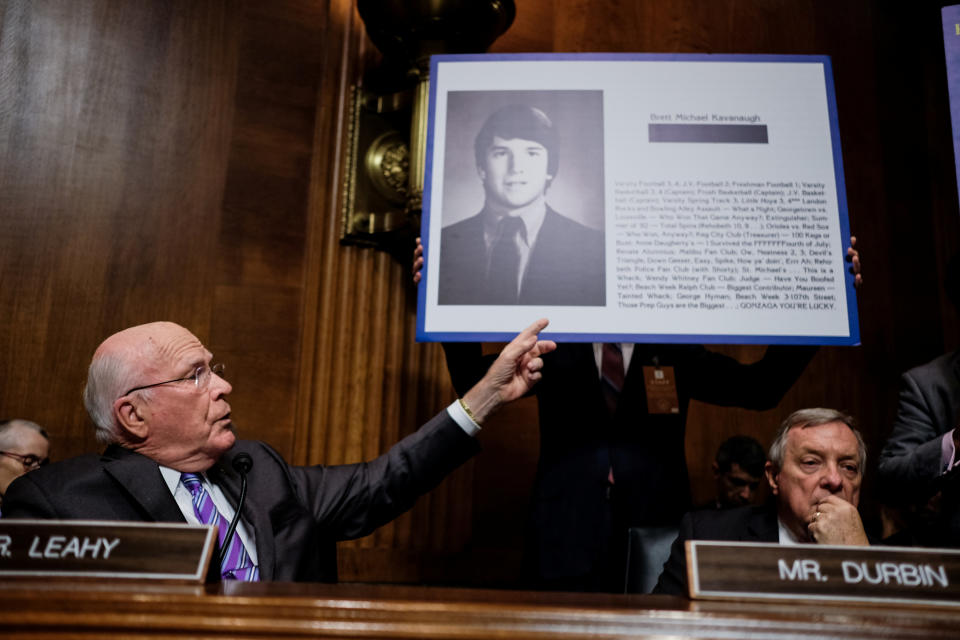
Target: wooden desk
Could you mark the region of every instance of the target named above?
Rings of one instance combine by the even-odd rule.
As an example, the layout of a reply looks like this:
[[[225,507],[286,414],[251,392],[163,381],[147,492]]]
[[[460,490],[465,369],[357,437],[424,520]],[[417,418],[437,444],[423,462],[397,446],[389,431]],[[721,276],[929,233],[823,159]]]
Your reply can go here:
[[[463,640],[502,638],[697,638],[762,639],[831,638],[876,640],[881,638],[950,639],[960,638],[960,610],[882,606],[754,604],[731,602],[697,602],[665,596],[575,594],[353,584],[337,585],[274,583],[199,587],[150,584],[54,583],[16,583],[0,584],[0,638],[227,638],[329,638],[454,639]]]

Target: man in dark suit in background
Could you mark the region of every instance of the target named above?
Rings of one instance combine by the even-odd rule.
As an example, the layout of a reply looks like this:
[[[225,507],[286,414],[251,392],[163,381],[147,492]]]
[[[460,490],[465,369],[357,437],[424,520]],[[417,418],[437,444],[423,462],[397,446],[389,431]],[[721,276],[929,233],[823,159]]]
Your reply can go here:
[[[655,533],[676,525],[692,506],[685,452],[686,417],[690,400],[758,410],[775,408],[817,351],[817,347],[775,345],[768,347],[762,359],[748,365],[699,345],[564,343],[545,357],[544,378],[532,391],[538,398],[540,446],[524,553],[524,581],[529,588],[576,591],[623,591],[629,528],[646,528]],[[443,343],[453,387],[461,393],[481,378],[493,357],[483,355],[480,343]],[[856,287],[862,283],[860,260],[853,237],[847,254]],[[414,252],[413,279],[418,284],[425,261],[419,239]],[[671,384],[654,386],[658,373]]]
[[[456,402],[383,455],[367,463],[332,466],[295,467],[287,464],[275,450],[261,442],[236,440],[226,397],[232,388],[219,365],[211,365],[212,354],[187,329],[167,321],[141,325],[116,333],[101,344],[92,359],[84,398],[100,441],[109,445],[102,456],[88,455],[45,467],[12,482],[3,505],[8,517],[163,522],[203,522],[220,524],[220,546],[229,549],[220,571],[224,578],[254,580],[336,581],[335,541],[366,535],[410,508],[416,499],[480,449],[473,437],[482,422],[500,406],[526,393],[540,376],[541,356],[556,345],[536,338],[547,322],[543,319],[524,330],[503,352],[480,382]],[[242,479],[231,463],[242,453],[250,456],[249,491],[236,536],[225,541],[226,525],[234,516]]]
[[[747,365],[701,346],[658,344],[614,345],[563,343],[545,359],[544,377],[533,391],[539,400],[540,448],[533,490],[524,572],[535,588],[580,591],[623,591],[628,528],[675,526],[692,505],[685,451],[686,420],[690,401],[763,410],[775,407],[814,355],[815,348],[771,346],[761,361]],[[448,367],[456,389],[468,388],[490,361],[482,357],[478,343],[444,343]],[[653,395],[650,380],[662,372],[675,396],[665,407]],[[609,352],[620,346],[622,359],[611,366],[621,370],[621,389],[612,395],[605,371],[611,369]],[[611,395],[618,396],[613,407],[609,400]]]
[[[546,203],[545,194],[557,172],[559,164],[557,133],[553,124],[543,111],[526,105],[512,105],[500,109],[489,117],[476,137],[474,147],[477,170],[484,187],[485,203],[480,213],[442,229],[438,295],[439,305],[583,305],[602,306],[605,301],[604,250],[603,233],[580,224],[556,212]]]
[[[889,505],[905,508],[908,529],[902,533],[901,540],[925,546],[960,547],[960,470],[954,471],[959,465],[960,436],[960,350],[939,357],[930,362],[907,371],[902,377],[897,414],[890,434],[880,454],[878,473],[885,500]]]
[[[857,508],[866,459],[866,447],[850,416],[831,409],[816,408],[796,411],[784,420],[770,449],[764,472],[775,498],[771,505],[749,506],[725,510],[702,510],[686,514],[681,522],[680,532],[653,593],[687,595],[685,540],[710,540],[791,544],[809,543],[864,546],[869,544]]]

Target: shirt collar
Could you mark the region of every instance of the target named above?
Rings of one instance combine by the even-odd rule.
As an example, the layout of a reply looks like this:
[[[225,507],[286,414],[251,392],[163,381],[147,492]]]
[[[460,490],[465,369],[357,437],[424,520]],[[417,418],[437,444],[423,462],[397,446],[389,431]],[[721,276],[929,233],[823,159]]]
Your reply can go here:
[[[778,534],[779,544],[791,546],[810,543],[807,541],[802,541],[797,538],[792,531],[786,525],[778,515]]]
[[[182,472],[166,467],[162,465],[158,465],[161,474],[167,486],[171,493],[175,493],[178,486],[180,484]],[[205,483],[206,481],[205,475],[201,472],[196,472],[196,475],[201,479],[201,483]]]

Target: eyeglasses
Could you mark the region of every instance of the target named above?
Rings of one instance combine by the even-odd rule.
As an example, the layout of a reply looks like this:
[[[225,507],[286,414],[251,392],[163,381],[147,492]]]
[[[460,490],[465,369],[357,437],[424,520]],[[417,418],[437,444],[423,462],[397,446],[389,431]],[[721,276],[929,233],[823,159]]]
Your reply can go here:
[[[23,466],[26,471],[30,471],[44,465],[48,464],[50,458],[41,458],[38,456],[31,454],[27,454],[25,455],[12,452],[0,451],[0,455],[4,455],[18,460]]]
[[[211,374],[215,374],[223,379],[225,372],[225,365],[220,363],[210,366],[202,365],[196,368],[192,374],[184,377],[136,387],[131,389],[124,393],[121,397],[128,395],[135,391],[178,382],[189,381],[193,381],[196,389],[200,390],[206,388],[211,378]]]

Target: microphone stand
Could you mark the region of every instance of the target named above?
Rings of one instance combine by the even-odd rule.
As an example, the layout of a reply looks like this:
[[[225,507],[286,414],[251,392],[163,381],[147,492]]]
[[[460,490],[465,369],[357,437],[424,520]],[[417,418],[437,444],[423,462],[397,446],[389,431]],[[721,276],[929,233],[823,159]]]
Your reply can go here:
[[[227,532],[223,539],[224,543],[220,549],[219,564],[222,566],[231,539],[239,522],[247,491],[247,474],[253,466],[252,458],[247,453],[239,453],[233,460],[232,465],[235,471],[237,471],[241,479],[241,488],[240,495],[235,513],[228,528]]]

